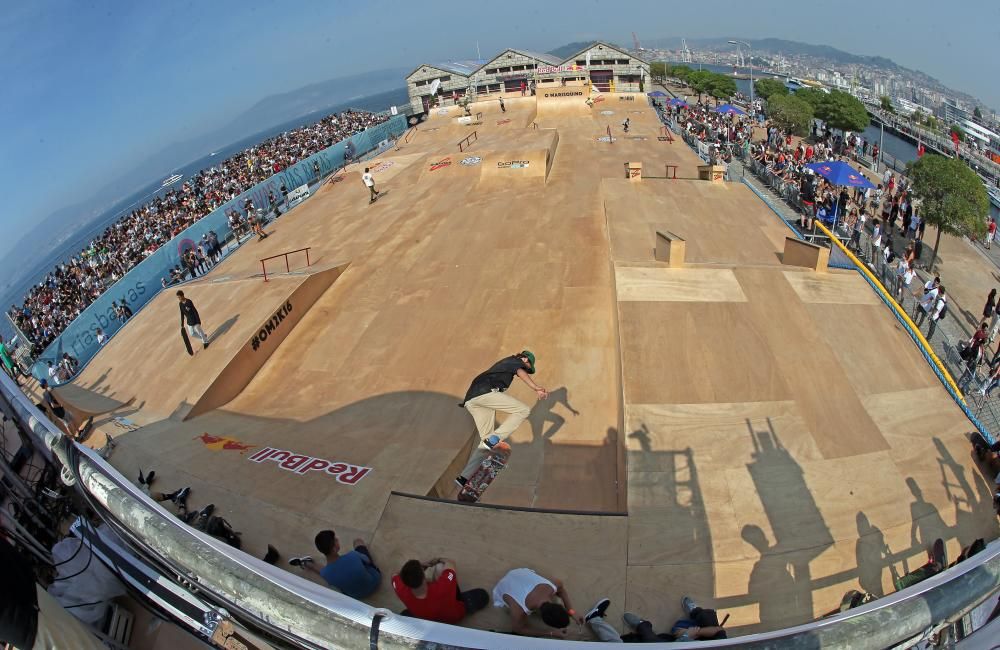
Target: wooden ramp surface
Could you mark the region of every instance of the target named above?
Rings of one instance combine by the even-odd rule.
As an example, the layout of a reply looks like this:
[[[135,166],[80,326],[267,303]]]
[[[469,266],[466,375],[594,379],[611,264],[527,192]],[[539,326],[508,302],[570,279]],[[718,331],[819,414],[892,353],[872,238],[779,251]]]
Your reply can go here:
[[[528,566],[565,580],[579,611],[610,595],[615,626],[623,610],[636,611],[665,629],[679,614],[683,594],[730,614],[733,635],[805,622],[835,607],[849,588],[885,593],[894,574],[916,567],[934,537],[944,537],[952,554],[976,537],[997,537],[989,484],[970,460],[966,421],[901,328],[856,273],[813,273],[780,265],[786,229],[744,186],[695,182],[699,160],[684,143],[659,141],[660,123],[645,101],[609,96],[584,114],[534,113],[533,98],[506,102],[524,124],[503,121],[498,105],[486,105],[481,132],[466,153],[455,146],[470,127],[452,124],[450,110],[421,124],[413,139],[369,164],[384,196],[372,206],[354,165],[268,229],[270,238],[244,246],[189,289],[217,342],[190,360],[180,347],[175,299],[168,293],[143,310],[86,369],[79,386],[115,403],[135,399],[124,413],[143,428],[122,434],[111,461],[128,477],[155,468],[158,490],[190,485],[192,507],[211,503],[244,534],[244,548],[258,555],[274,543],[286,557],[311,553],[316,530],[333,527],[344,540],[363,537],[388,578],[409,557],[449,556],[458,561],[462,587],[489,587],[508,568]],[[457,406],[473,377],[498,359],[528,347],[538,356],[536,380],[553,393],[542,403],[519,381],[509,393],[533,407],[527,422],[512,435],[512,462],[485,496],[489,505],[628,514],[574,515],[472,507],[393,494],[445,495],[476,434],[469,414]],[[320,296],[240,393],[225,405],[180,421],[230,357],[295,286],[297,276],[251,281],[263,257],[309,245],[314,265],[350,264]],[[462,158],[549,151],[546,183],[480,183],[480,171]],[[687,239],[688,266],[669,270],[653,259],[654,232],[661,227]],[[637,184],[624,181],[624,162],[641,161],[648,176],[675,164],[681,181],[647,177]],[[491,610],[471,618],[471,626],[506,630],[503,613]],[[386,581],[371,601],[400,611]]]

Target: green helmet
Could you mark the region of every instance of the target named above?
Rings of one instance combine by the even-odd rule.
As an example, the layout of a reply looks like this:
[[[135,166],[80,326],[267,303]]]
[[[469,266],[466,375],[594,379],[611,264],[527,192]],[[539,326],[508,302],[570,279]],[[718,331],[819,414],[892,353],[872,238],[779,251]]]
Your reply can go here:
[[[535,374],[535,355],[530,351],[524,349],[518,356],[526,357],[530,363],[530,368],[528,371],[529,374]]]

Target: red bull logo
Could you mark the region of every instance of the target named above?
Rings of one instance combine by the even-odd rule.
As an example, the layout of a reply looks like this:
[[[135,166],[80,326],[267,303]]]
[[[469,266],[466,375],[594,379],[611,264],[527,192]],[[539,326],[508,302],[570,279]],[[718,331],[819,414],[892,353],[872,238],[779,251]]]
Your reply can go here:
[[[452,165],[450,157],[441,160],[430,165],[429,171],[435,171],[440,169]]]
[[[206,433],[204,433],[199,436],[195,436],[194,440],[199,440],[208,448],[214,451],[238,451],[242,453],[258,447],[258,445],[248,444],[226,436],[216,436]]]
[[[372,468],[353,465],[348,463],[333,461],[295,453],[291,451],[266,447],[246,459],[256,463],[268,461],[274,462],[282,469],[299,475],[303,475],[310,472],[318,472],[335,477],[338,482],[350,485],[355,485],[370,472]]]

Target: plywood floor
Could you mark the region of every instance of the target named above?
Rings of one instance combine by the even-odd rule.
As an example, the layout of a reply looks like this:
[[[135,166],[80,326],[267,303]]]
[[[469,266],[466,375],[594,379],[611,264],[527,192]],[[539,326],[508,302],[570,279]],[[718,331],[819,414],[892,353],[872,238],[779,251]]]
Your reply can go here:
[[[344,539],[365,538],[388,577],[409,557],[447,556],[458,560],[462,588],[488,587],[509,568],[527,566],[565,580],[579,610],[610,595],[615,625],[622,610],[638,611],[662,627],[675,620],[683,593],[730,613],[734,634],[800,623],[835,607],[847,589],[886,590],[893,572],[915,567],[931,539],[943,535],[952,551],[977,536],[996,537],[988,487],[969,460],[965,420],[903,332],[855,274],[816,274],[780,265],[786,228],[743,186],[694,182],[698,160],[684,144],[658,141],[659,125],[649,107],[611,105],[567,120],[557,111],[537,116],[527,100],[507,102],[510,121],[487,105],[476,143],[461,153],[455,145],[470,129],[442,116],[422,123],[411,141],[369,163],[384,197],[370,207],[356,166],[268,228],[273,236],[235,252],[201,284],[197,299],[211,329],[234,318],[230,331],[193,360],[161,352],[161,341],[176,336],[174,305],[162,297],[139,315],[88,367],[80,387],[129,404],[128,418],[144,427],[122,435],[111,461],[128,477],[155,468],[159,490],[190,484],[192,507],[211,503],[244,534],[244,548],[260,555],[271,542],[287,557],[310,552],[315,531],[333,527]],[[573,514],[470,507],[420,498],[447,483],[474,435],[473,422],[457,405],[473,377],[501,357],[528,347],[538,355],[538,381],[553,393],[541,404],[519,383],[511,393],[533,406],[529,422],[513,434],[514,459],[486,496],[491,505],[602,513]],[[255,280],[259,258],[310,245],[313,264],[351,263],[342,276],[323,294],[238,397],[215,411],[184,421],[168,417],[223,370],[226,342],[245,323],[258,324],[272,307],[270,294],[298,280],[280,274],[268,286]],[[554,147],[548,178],[482,183],[480,169],[462,159]],[[653,261],[653,233],[662,227],[687,239],[689,267],[672,271]],[[669,163],[679,165],[679,180],[624,181],[624,162],[641,160],[649,177]],[[323,464],[372,468],[355,485],[303,466]],[[502,613],[490,610],[469,619],[475,627],[506,630]],[[399,610],[387,580],[371,602]],[[287,467],[256,457],[269,449],[288,452]],[[616,142],[599,142],[610,125]]]

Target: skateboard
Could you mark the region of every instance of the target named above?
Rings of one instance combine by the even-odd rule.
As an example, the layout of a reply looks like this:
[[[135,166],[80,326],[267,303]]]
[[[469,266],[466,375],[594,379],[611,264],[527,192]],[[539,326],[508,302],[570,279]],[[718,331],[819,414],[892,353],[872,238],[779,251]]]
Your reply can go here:
[[[928,553],[928,562],[917,569],[894,580],[894,585],[897,591],[901,590],[918,583],[942,571],[946,566],[947,560],[943,539],[937,538],[934,543],[931,550]]]
[[[187,332],[184,326],[182,324],[181,329],[181,335],[188,354],[193,356],[194,352]]]
[[[462,502],[476,503],[481,499],[483,494],[507,464],[511,454],[511,448],[506,442],[500,442],[493,447],[458,494],[458,500]]]

